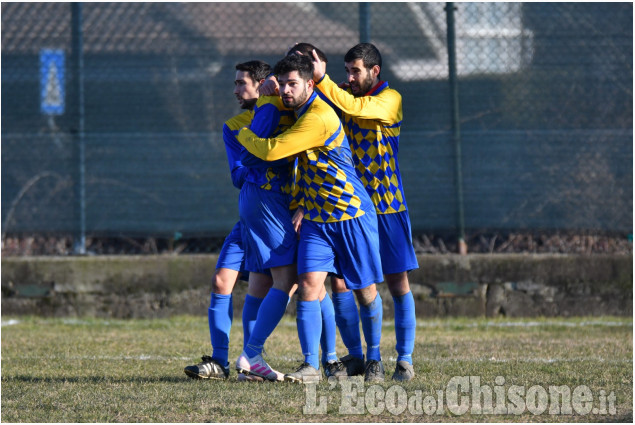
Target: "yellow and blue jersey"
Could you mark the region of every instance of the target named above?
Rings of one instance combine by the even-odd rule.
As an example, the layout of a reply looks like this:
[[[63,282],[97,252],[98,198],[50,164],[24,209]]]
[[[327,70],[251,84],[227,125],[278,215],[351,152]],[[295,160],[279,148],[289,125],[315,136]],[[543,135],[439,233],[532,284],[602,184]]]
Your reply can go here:
[[[253,111],[245,111],[226,121],[223,126],[223,140],[225,144],[226,152],[230,170],[232,182],[235,187],[240,189],[246,180],[249,169],[242,164],[241,157],[241,151],[244,149],[236,139],[239,130],[247,125],[252,121],[253,115]]]
[[[373,212],[374,207],[369,196],[354,170],[349,144],[341,123],[333,109],[314,92],[308,101],[296,114],[297,120],[293,126],[283,133],[274,138],[259,138],[252,130],[245,128],[239,132],[237,139],[249,152],[266,161],[273,161],[298,155],[298,184],[305,212],[304,219],[325,223],[337,222],[360,217],[367,211]]]
[[[288,159],[274,162],[265,162],[253,156],[241,146],[242,150],[240,156],[242,164],[249,168],[244,179],[263,189],[287,194],[291,194],[293,187],[293,162]],[[287,129],[294,123],[295,119],[293,111],[285,107],[279,96],[263,96],[258,99],[253,112],[253,118],[249,124],[251,130],[260,137],[274,137]]]
[[[357,174],[365,186],[379,215],[406,211],[407,207],[397,157],[402,119],[402,99],[400,94],[382,81],[372,89],[365,97],[354,97],[349,90],[341,89],[326,75],[317,85],[317,89],[339,109],[341,117],[351,148]]]

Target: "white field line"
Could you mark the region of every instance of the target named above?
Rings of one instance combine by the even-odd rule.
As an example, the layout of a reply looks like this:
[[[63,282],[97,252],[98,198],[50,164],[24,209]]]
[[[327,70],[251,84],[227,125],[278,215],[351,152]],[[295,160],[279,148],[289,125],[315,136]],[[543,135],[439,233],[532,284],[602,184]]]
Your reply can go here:
[[[426,358],[421,358],[417,357],[417,362],[432,363],[432,364],[445,363],[467,362],[480,363],[536,363],[540,364],[563,363],[590,362],[595,362],[607,364],[628,364],[633,363],[633,359],[609,359],[598,356],[563,358],[562,357],[556,358],[525,357],[521,358],[498,358],[492,357],[488,358],[484,357],[477,358],[465,357],[457,357],[435,358],[430,357]],[[299,356],[294,357],[290,356],[276,356],[272,359],[278,360],[303,362],[304,360]],[[397,358],[393,356],[383,356],[383,361],[396,362]]]
[[[609,359],[598,356],[576,357],[568,358],[558,357],[554,358],[548,357],[497,358],[493,357],[488,358],[486,357],[474,358],[462,356],[460,357],[453,357],[435,358],[429,357],[416,359],[420,362],[436,364],[443,363],[469,362],[474,363],[529,363],[544,364],[563,363],[594,362],[606,364],[628,364],[633,363],[633,359]],[[31,355],[2,357],[1,361],[20,360],[69,360],[73,361],[80,360],[109,361],[178,361],[191,362],[197,359],[193,357],[152,355],[148,354],[134,355],[136,356],[122,355],[116,355],[112,356],[108,355],[55,355],[41,356]],[[276,356],[270,358],[277,361],[302,362],[301,356]],[[396,362],[396,357],[390,356],[386,356],[383,361]]]
[[[589,356],[591,357],[553,358],[532,357],[514,358],[490,358],[482,357],[478,358],[460,357],[434,358],[425,358],[421,359],[422,362],[435,364],[444,363],[470,362],[471,363],[527,363],[544,364],[565,363],[594,362],[606,364],[632,364],[634,359],[608,359],[601,357]],[[385,359],[396,362],[397,358],[392,356]]]
[[[192,361],[195,357],[165,356],[152,355],[144,354],[132,356],[126,355],[116,355],[112,356],[106,355],[51,355],[39,356],[35,355],[13,356],[9,357],[3,356],[2,360],[10,360],[14,359],[25,360],[31,359],[38,360],[94,360],[98,361],[102,360],[111,361],[127,361],[131,360],[136,361],[168,361],[172,360],[185,361]]]
[[[571,327],[586,327],[599,326],[610,327],[633,327],[633,322],[603,321],[588,321],[576,322],[554,321],[507,322],[492,321],[471,323],[456,323],[451,320],[446,322],[437,320],[417,320],[417,328],[444,328],[448,327],[457,328],[466,327],[464,328],[485,327],[525,327],[529,328],[534,327],[552,327],[556,326]],[[296,327],[295,321],[282,321],[279,325],[290,327]],[[394,326],[394,320],[383,320],[383,327]]]
[[[593,326],[616,327],[633,327],[633,322],[627,322],[594,320],[577,322],[557,321],[532,321],[524,322],[520,321],[516,322],[504,321],[493,321],[470,323],[459,323],[436,321],[429,321],[417,320],[417,327],[427,328],[442,327],[529,327],[551,327],[555,326],[572,327],[589,327]],[[384,321],[384,325],[394,325],[393,321]]]
[[[593,326],[616,327],[633,327],[633,322],[628,322],[592,320],[578,322],[556,321],[530,321],[526,322],[518,321],[493,321],[470,323],[456,323],[451,320],[447,321],[435,320],[417,320],[417,327],[424,328],[465,327],[522,327],[551,327],[555,326],[570,327],[589,327]],[[77,319],[62,319],[62,323],[68,325],[83,325],[81,326],[93,325],[106,326],[110,324],[109,320],[89,322]],[[1,327],[21,324],[20,320],[14,319],[1,321]],[[290,327],[296,327],[295,321],[287,320],[283,320],[279,325]],[[393,326],[395,321],[389,320],[383,320],[383,326]],[[235,324],[240,324],[240,320],[234,320]],[[41,322],[45,324],[49,321],[45,320]]]

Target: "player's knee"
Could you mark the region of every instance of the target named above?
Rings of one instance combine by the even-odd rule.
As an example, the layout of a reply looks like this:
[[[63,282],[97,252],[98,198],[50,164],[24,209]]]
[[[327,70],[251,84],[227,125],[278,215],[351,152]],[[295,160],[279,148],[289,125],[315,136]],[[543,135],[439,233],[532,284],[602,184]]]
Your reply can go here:
[[[358,301],[360,304],[366,306],[371,304],[377,296],[376,284],[373,284],[365,288],[359,289],[354,291]]]
[[[295,265],[288,265],[279,267],[271,268],[271,273],[273,281],[273,287],[284,292],[288,294],[291,293],[294,286],[297,282],[297,273]]]
[[[238,272],[231,273],[227,272],[223,269],[217,270],[212,279],[212,292],[218,294],[228,295],[232,293],[235,283],[238,277]]]
[[[399,273],[387,274],[384,276],[386,284],[390,292],[393,297],[398,297],[404,295],[410,291],[409,282],[407,272],[401,272]]]
[[[249,277],[248,290],[248,294],[257,298],[264,298],[267,294],[271,287],[272,289],[273,281],[270,275],[260,273],[252,272]]]
[[[332,277],[331,280],[331,286],[332,292],[337,293],[341,293],[348,292],[349,290],[346,285],[345,281],[343,279]]]
[[[319,283],[313,280],[300,280],[297,291],[298,296],[298,300],[303,301],[311,301],[319,299],[320,293],[323,287],[323,283]]]
[[[297,287],[297,284],[293,281],[274,281],[273,285],[272,287],[283,292],[288,294],[290,297],[294,293]]]
[[[286,293],[290,293],[296,284],[296,280],[294,279],[274,279],[273,283],[273,287],[277,289]]]
[[[321,286],[318,298],[321,301],[325,298],[327,294],[325,285],[323,285]]]

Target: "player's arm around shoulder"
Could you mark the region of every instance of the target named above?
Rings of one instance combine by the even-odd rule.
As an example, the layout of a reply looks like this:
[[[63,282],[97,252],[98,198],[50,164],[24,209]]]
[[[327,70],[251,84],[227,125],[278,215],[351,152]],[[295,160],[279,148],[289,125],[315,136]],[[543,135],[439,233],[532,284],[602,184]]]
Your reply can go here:
[[[281,119],[281,112],[278,104],[275,100],[280,98],[276,96],[261,96],[258,100],[254,109],[254,116],[249,127],[254,133],[260,137],[270,137],[273,133]]]
[[[243,128],[239,133],[237,137],[238,141],[251,153],[261,159],[268,161],[273,161],[297,154],[311,148],[324,145],[326,132],[327,133],[324,119],[321,114],[314,111],[308,111],[302,115],[294,125],[284,132],[276,137],[272,138],[260,138],[252,131],[248,128]],[[331,111],[337,121],[337,116]]]
[[[286,109],[282,103],[280,96],[276,95],[261,95],[258,99],[256,104],[256,108],[264,107],[262,106],[267,105],[271,105],[279,110],[284,110]]]
[[[315,129],[316,133],[319,129],[321,136],[325,141],[335,134],[341,126],[341,121],[338,115],[329,104],[324,101],[321,101],[317,104],[316,104],[311,117],[312,121],[312,125]]]
[[[376,120],[386,125],[394,124],[401,121],[401,106],[402,102],[401,95],[395,90],[389,88],[374,96],[366,96],[356,97],[346,90],[342,89],[325,74],[317,86],[328,99],[345,114],[363,119]]]
[[[229,166],[232,183],[236,188],[240,189],[245,181],[248,170],[244,166],[241,160],[241,145],[236,140],[229,126],[225,123],[223,126],[223,139],[225,146],[226,153]]]

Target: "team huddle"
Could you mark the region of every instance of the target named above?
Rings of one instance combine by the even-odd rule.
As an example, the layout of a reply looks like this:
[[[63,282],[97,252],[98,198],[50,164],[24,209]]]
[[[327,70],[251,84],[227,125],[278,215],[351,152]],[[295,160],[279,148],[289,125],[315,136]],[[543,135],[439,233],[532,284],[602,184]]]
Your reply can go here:
[[[385,373],[380,350],[383,306],[376,284],[386,282],[394,303],[397,362],[392,379],[403,382],[415,377],[412,362],[416,324],[414,300],[409,286],[408,271],[419,268],[412,243],[410,222],[397,157],[402,117],[401,95],[380,78],[382,58],[374,44],[362,43],[351,48],[344,57],[347,81],[343,89],[326,75],[327,58],[322,51],[307,43],[298,43],[273,68],[258,59],[236,65],[235,94],[244,112],[224,122],[223,135],[233,183],[239,190],[239,220],[223,244],[213,279],[208,319],[213,353],[197,364],[184,368],[187,376],[198,379],[227,379],[229,375],[229,338],[232,321],[232,291],[239,278],[249,282],[242,315],[244,339],[242,352],[235,363],[239,381],[263,381],[316,382],[322,375],[337,378],[363,374],[366,381],[383,381]],[[272,368],[263,357],[263,346],[282,318],[293,293],[297,294],[297,330],[304,361],[295,372],[284,374]],[[348,353],[339,359],[336,350],[337,328]],[[359,321],[367,348],[363,352]],[[330,279],[332,299],[324,285]]]

